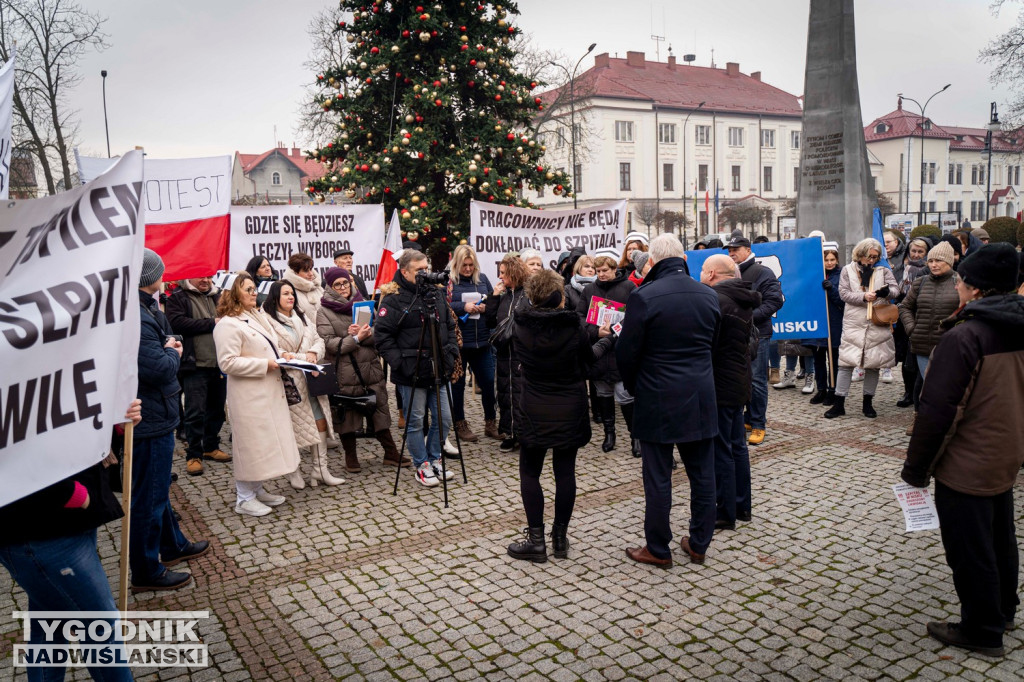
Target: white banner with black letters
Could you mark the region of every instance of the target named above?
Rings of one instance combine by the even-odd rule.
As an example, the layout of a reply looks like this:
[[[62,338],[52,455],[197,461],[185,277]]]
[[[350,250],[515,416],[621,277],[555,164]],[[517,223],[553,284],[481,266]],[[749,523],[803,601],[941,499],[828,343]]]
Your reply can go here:
[[[621,252],[625,233],[626,201],[620,201],[577,209],[559,210],[542,210],[511,207],[473,201],[470,207],[470,244],[477,253],[481,269],[493,283],[497,282],[498,264],[506,253],[531,248],[540,251],[546,268],[554,269],[559,253],[581,246],[588,254],[603,248],[612,248]]]
[[[322,274],[328,268],[334,266],[333,255],[337,250],[353,250],[353,269],[355,274],[371,282],[375,278],[384,243],[385,230],[383,206],[379,204],[369,205],[290,205],[249,207],[231,206],[229,268],[234,271],[244,269],[249,260],[256,256],[265,256],[279,276],[286,267],[289,257],[296,253],[306,253],[314,259],[314,267]]]
[[[15,70],[16,50],[12,50],[11,57],[0,69],[0,200],[7,200],[9,196],[12,158],[12,145],[13,100],[15,85]]]
[[[140,201],[143,173],[141,151],[127,153],[109,171],[90,184],[49,198],[15,202],[0,208],[0,416],[0,507],[94,465],[108,453],[112,427],[123,421],[126,409],[136,395],[139,334],[138,282],[144,241],[144,223]]]

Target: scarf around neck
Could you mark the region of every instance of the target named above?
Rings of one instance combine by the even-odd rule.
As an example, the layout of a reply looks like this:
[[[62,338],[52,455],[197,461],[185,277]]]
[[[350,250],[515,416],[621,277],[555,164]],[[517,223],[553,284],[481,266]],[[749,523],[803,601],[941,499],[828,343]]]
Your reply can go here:
[[[332,289],[325,290],[324,297],[320,300],[323,306],[337,313],[351,316],[353,304],[364,300],[357,288],[353,285],[351,288],[353,293],[351,298],[346,299]]]
[[[585,277],[577,274],[572,277],[570,282],[572,287],[579,292],[582,292],[585,286],[596,281],[596,276]]]

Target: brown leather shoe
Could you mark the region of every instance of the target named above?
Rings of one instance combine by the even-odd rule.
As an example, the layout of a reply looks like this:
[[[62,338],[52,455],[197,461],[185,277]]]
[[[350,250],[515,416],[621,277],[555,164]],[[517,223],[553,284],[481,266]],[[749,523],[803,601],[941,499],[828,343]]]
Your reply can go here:
[[[232,460],[232,456],[219,449],[215,449],[214,451],[204,453],[204,458],[218,462],[228,462]]]
[[[459,439],[464,442],[474,443],[479,441],[479,437],[472,431],[466,420],[463,420],[455,422],[455,429]]]
[[[673,563],[672,558],[664,559],[658,558],[651,554],[646,546],[640,548],[627,548],[626,553],[629,558],[639,563],[648,564],[664,568],[672,567]]]
[[[498,440],[502,440],[503,438],[498,430],[496,420],[494,419],[487,419],[485,422],[485,428],[484,432],[486,437]]]
[[[203,464],[202,459],[197,458],[187,460],[186,468],[187,473],[192,476],[203,475]]]
[[[696,564],[704,564],[706,554],[696,553],[690,546],[688,536],[682,537],[680,542],[682,550],[688,554],[690,558],[690,562]]]

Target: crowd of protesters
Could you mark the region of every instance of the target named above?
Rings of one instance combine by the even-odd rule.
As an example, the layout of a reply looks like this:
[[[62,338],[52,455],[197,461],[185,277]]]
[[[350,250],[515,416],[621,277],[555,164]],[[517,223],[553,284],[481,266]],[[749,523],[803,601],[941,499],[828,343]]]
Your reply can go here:
[[[445,460],[463,455],[449,441],[480,443],[479,432],[502,452],[518,451],[521,495],[528,523],[523,539],[507,546],[510,557],[539,563],[548,559],[541,472],[550,449],[555,482],[555,511],[550,536],[554,557],[568,557],[570,524],[576,497],[576,456],[600,424],[603,453],[621,449],[640,459],[645,496],[644,545],[625,549],[630,560],[661,567],[672,566],[672,473],[680,457],[690,485],[690,521],[678,547],[690,563],[703,564],[714,535],[754,518],[748,446],[765,442],[768,390],[801,387],[828,420],[844,417],[853,383],[861,382],[863,417],[874,418],[877,386],[900,364],[904,391],[896,405],[915,409],[903,479],[921,487],[934,475],[942,538],[962,606],[962,623],[929,623],[929,633],[946,643],[1001,656],[1003,632],[1016,613],[1017,557],[1011,488],[1024,458],[1024,423],[1012,410],[1024,402],[1024,294],[1019,253],[979,231],[907,242],[898,230],[853,245],[850,263],[822,233],[823,288],[831,334],[822,338],[774,343],[772,318],[784,305],[780,283],[742,234],[701,246],[717,250],[692,274],[678,238],[628,233],[622,250],[566,251],[548,269],[538,251],[505,254],[493,285],[467,243],[454,250],[447,284],[425,278],[431,263],[413,242],[397,255],[397,273],[375,293],[352,270],[352,251],[341,251],[322,275],[308,254],[294,253],[279,276],[266,258],[255,257],[220,290],[209,276],[179,281],[161,309],[163,262],[147,249],[140,279],[139,399],[126,417],[136,422],[131,515],[131,586],[137,590],[176,589],[192,578],[170,568],[208,552],[209,542],[185,538],[170,503],[175,430],[184,440],[185,473],[199,477],[208,465],[232,468],[236,513],[262,518],[287,501],[265,484],[283,478],[295,489],[346,482],[332,473],[332,447],[341,447],[346,474],[362,472],[355,440],[361,435],[377,439],[385,465],[410,468],[419,484],[430,488],[455,479]],[[46,596],[25,571],[24,543],[48,540],[47,552],[95,549],[95,528],[120,514],[100,465],[0,509],[0,561],[29,593],[30,609],[55,610],[67,605]],[[113,608],[98,562],[83,560],[77,567],[94,611]],[[469,381],[482,404],[483,424],[470,424],[465,404]],[[389,380],[394,386],[404,453],[392,432]],[[357,320],[356,305],[374,301],[372,324]],[[231,427],[230,455],[220,448],[225,420]],[[785,356],[784,374],[773,378],[771,368]],[[94,509],[71,522],[67,509]],[[617,411],[627,430],[617,432]]]

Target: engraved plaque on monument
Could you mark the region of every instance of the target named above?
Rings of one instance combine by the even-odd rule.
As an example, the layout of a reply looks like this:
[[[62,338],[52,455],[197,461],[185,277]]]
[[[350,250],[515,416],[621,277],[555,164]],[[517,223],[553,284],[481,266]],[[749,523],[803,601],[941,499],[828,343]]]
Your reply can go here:
[[[857,76],[853,0],[810,0],[810,6],[802,130],[803,134],[800,167],[800,183],[796,213],[798,233],[802,236],[816,229],[822,230],[828,239],[839,242],[841,252],[846,258],[856,242],[871,235],[871,215],[876,203],[870,180],[870,171],[864,137]]]

